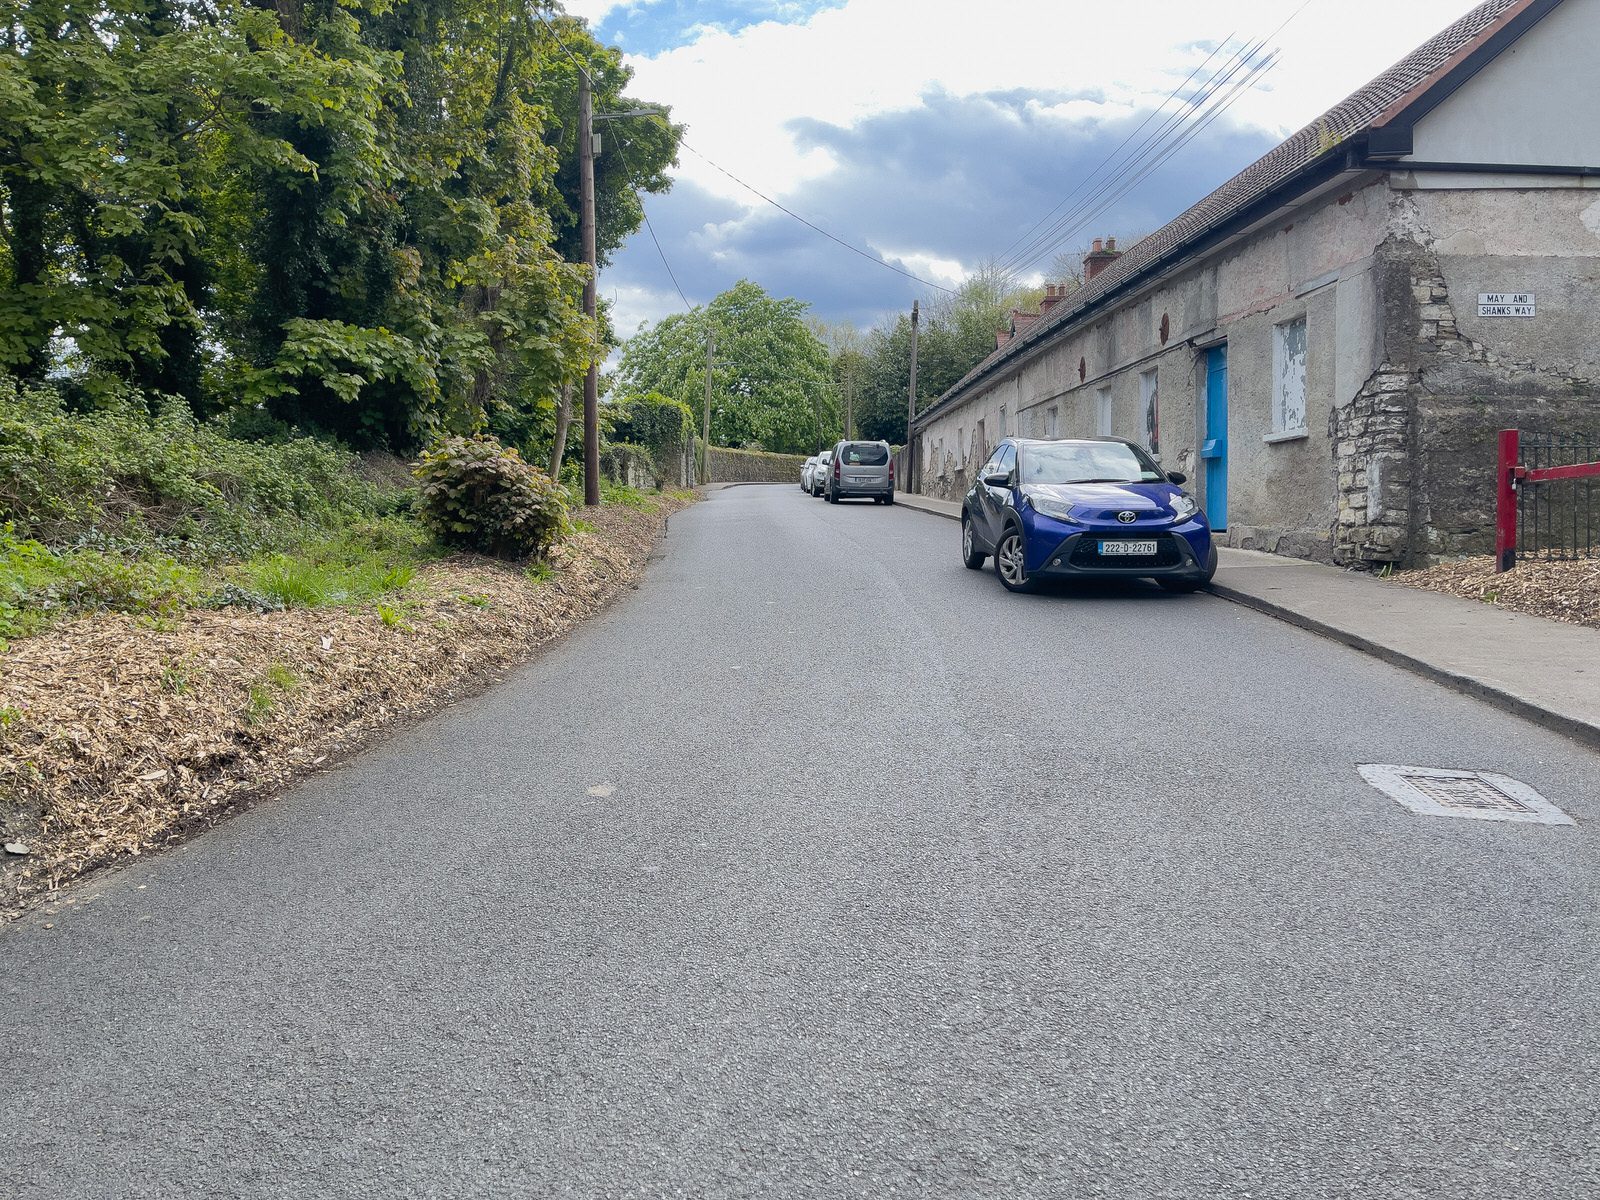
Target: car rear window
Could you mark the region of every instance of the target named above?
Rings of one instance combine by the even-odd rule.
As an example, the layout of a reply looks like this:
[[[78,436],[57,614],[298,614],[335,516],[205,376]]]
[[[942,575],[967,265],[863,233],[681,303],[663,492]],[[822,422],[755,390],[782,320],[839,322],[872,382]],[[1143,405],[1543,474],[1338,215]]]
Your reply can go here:
[[[858,466],[881,466],[887,464],[889,456],[888,445],[881,443],[847,443],[841,451],[841,460],[845,465]]]

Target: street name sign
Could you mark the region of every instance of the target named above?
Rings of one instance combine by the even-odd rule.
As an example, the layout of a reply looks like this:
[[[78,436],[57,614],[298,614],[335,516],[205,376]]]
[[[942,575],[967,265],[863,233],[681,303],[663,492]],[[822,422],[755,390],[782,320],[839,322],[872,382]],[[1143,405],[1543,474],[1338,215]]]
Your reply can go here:
[[[1526,293],[1505,292],[1478,294],[1477,316],[1482,317],[1509,317],[1532,318],[1536,316],[1535,293]]]

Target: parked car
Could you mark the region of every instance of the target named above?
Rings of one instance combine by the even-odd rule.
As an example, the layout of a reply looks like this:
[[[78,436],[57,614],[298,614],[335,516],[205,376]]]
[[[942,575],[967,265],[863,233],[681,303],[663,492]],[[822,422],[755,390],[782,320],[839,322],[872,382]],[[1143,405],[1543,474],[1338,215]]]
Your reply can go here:
[[[818,456],[811,456],[806,459],[802,467],[800,484],[801,490],[808,493],[812,492],[812,477],[814,469],[818,461]]]
[[[832,461],[824,477],[824,486],[827,500],[833,504],[852,497],[870,497],[877,503],[893,504],[894,494],[894,470],[890,446],[884,441],[840,441],[834,448]]]
[[[833,454],[833,449],[823,451],[817,456],[816,463],[813,468],[811,480],[811,495],[819,497],[823,495],[824,478],[831,465]]]
[[[1212,580],[1218,560],[1209,527],[1197,502],[1179,486],[1187,480],[1180,472],[1165,472],[1141,446],[1119,438],[1100,437],[1074,440],[1004,439],[980,470],[964,501],[961,516],[962,559],[967,567],[978,570],[993,555],[996,574],[1007,590],[1026,591],[1047,578],[1151,577],[1169,591],[1195,591]]]

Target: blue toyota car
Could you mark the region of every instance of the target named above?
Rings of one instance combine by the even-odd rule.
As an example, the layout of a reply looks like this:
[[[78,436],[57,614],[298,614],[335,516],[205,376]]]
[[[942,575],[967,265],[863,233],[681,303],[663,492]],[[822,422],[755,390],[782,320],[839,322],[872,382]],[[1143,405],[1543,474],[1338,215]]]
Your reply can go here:
[[[1217,558],[1209,527],[1196,501],[1178,486],[1187,480],[1180,472],[1164,472],[1142,447],[1120,438],[1101,437],[1071,440],[1004,439],[980,470],[964,501],[961,518],[962,554],[966,567],[977,570],[993,555],[997,577],[1010,591],[1027,591],[1043,580],[1148,576],[1170,591],[1190,592],[1205,586],[1215,574]]]

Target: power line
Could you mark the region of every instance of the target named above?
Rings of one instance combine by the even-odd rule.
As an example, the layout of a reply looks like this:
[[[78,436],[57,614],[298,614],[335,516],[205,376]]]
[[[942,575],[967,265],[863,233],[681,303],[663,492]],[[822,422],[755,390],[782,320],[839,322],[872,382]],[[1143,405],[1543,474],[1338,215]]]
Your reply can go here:
[[[1169,116],[1102,179],[1045,230],[1008,258],[1003,265],[1013,270],[1033,262],[1040,247],[1054,244],[1058,237],[1085,208],[1108,190],[1115,188],[1154,154],[1159,154],[1198,111],[1211,101],[1255,54],[1261,43],[1246,43],[1236,51],[1203,83],[1198,91],[1180,109]],[[1109,159],[1094,170],[1066,199],[1070,200],[1083,191],[1115,159]]]
[[[997,261],[1004,261],[1008,255],[1042,226],[1074,196],[1091,179],[1109,164],[1172,100],[1176,99],[1183,90],[1225,46],[1231,43],[1235,33],[1230,32],[1184,80],[1116,147],[1107,156],[1102,162],[1069,193],[1031,227],[1000,252]]]
[[[686,309],[692,311],[693,306],[688,300],[673,271],[650,221],[634,175],[623,148],[625,140],[619,135],[617,139],[619,157],[622,161],[624,172],[639,202],[642,217],[646,228],[665,269]]]
[[[1075,232],[1102,214],[1228,109],[1249,86],[1277,64],[1279,50],[1257,60],[1258,52],[1309,7],[1313,0],[1303,0],[1269,33],[1238,51],[1204,83],[1198,94],[1141,143],[1113,173],[1051,225],[1046,234],[1031,235],[1116,159],[1123,149],[1218,52],[1214,51],[1154,112],[1056,206],[1002,254],[1002,268],[1014,274],[1027,267],[1068,240],[1062,231]],[[1227,86],[1242,67],[1246,68],[1245,78],[1230,89],[1222,102],[1190,123],[1191,118]],[[1219,50],[1230,42],[1232,33],[1219,44]],[[1020,252],[1012,249],[1025,240],[1026,245]],[[1113,194],[1103,203],[1096,203],[1109,192]]]
[[[689,150],[715,169],[753,194],[797,221],[867,260],[923,285],[948,294],[955,294],[954,290],[914,275],[838,237],[796,213],[731,173],[680,138],[678,145]]]
[[[1068,241],[1091,222],[1101,216],[1151,174],[1169,161],[1196,136],[1231,107],[1249,86],[1277,64],[1278,56],[1274,53],[1252,61],[1242,78],[1230,84],[1224,79],[1227,90],[1220,99],[1208,100],[1210,106],[1191,123],[1177,127],[1164,141],[1154,145],[1126,164],[1116,177],[1107,180],[1066,215],[1052,231],[1051,240],[1030,248],[1014,265],[1015,271],[1026,269]]]

